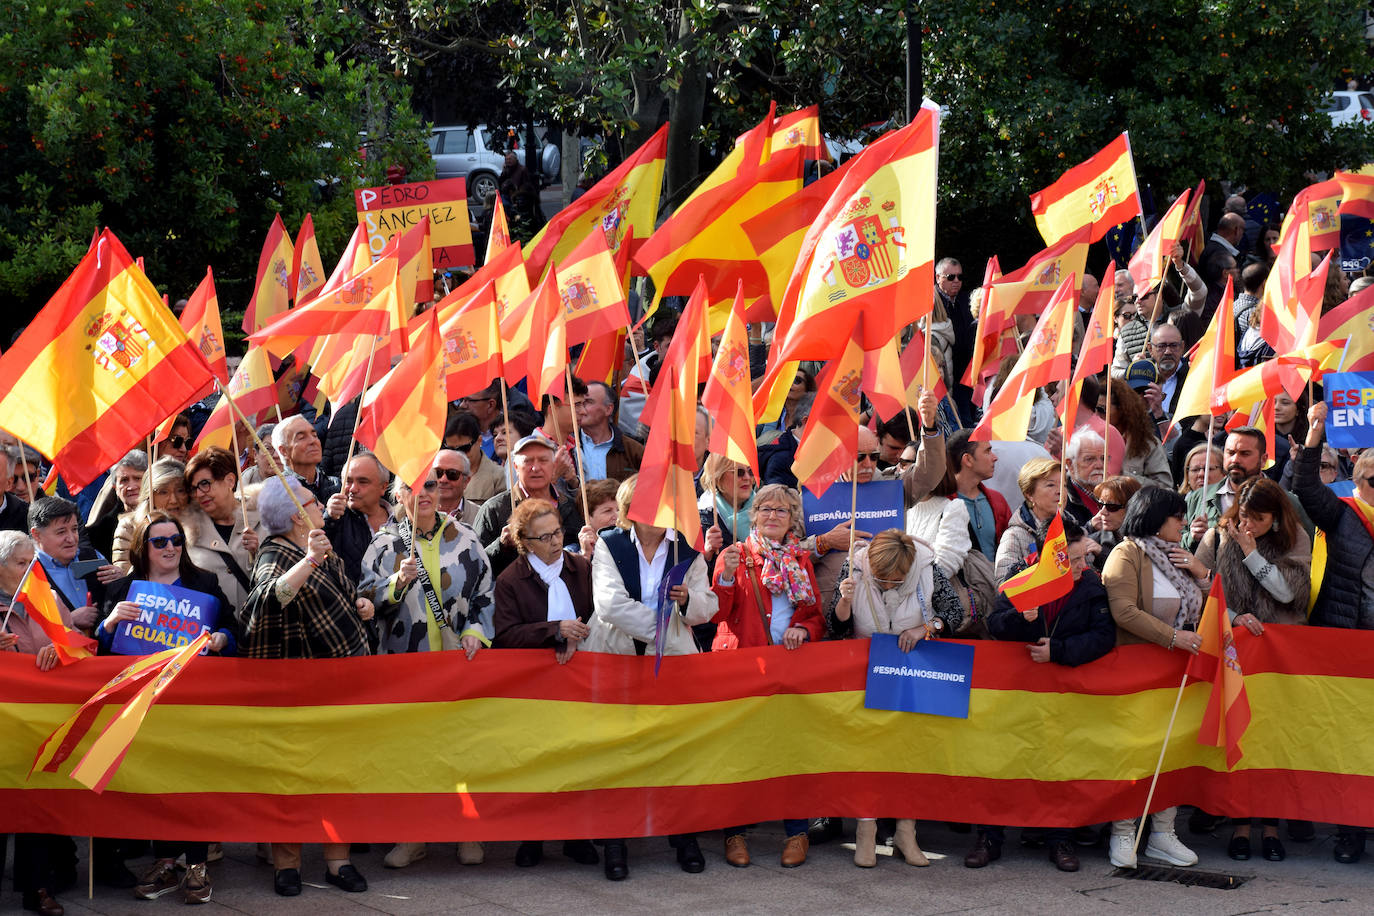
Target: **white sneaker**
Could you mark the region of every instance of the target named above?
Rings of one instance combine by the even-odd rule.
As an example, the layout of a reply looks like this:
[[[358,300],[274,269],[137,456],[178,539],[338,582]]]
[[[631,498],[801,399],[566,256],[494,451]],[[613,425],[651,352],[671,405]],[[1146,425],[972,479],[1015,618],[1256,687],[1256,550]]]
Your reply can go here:
[[[405,867],[427,856],[427,846],[423,843],[398,843],[384,858],[384,867],[397,869]]]
[[[1109,859],[1112,865],[1121,868],[1137,868],[1137,860],[1134,835],[1119,835],[1113,834],[1109,841]]]
[[[457,857],[462,865],[481,865],[484,861],[484,848],[482,842],[458,842],[457,847]]]
[[[1176,834],[1172,831],[1167,833],[1151,832],[1145,852],[1147,857],[1164,861],[1176,866],[1186,867],[1196,864],[1198,860],[1197,855],[1181,843]]]

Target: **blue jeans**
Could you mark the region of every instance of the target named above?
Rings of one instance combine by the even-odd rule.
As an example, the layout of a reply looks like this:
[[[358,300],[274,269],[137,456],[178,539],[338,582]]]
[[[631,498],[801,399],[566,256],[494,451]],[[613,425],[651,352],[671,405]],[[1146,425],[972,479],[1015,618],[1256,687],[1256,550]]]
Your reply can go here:
[[[809,825],[809,819],[783,819],[784,833],[788,837],[806,833]],[[727,837],[746,834],[747,826],[741,826],[727,829],[723,832]]]

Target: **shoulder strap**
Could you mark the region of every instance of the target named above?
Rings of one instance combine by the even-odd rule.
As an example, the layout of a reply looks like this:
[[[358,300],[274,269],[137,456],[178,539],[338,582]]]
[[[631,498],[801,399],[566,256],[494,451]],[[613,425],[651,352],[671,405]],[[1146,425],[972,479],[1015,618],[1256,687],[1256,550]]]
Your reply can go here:
[[[630,598],[636,601],[642,601],[641,594],[642,585],[640,581],[638,557],[627,532],[622,529],[614,529],[600,536],[608,548]]]
[[[422,588],[428,610],[435,623],[438,630],[442,632],[449,627],[442,611],[442,605],[430,578],[424,563],[417,550],[413,550],[413,524],[407,521],[401,527],[402,539],[408,553],[414,553],[416,557],[418,583]]]
[[[216,550],[212,548],[212,550],[223,559],[229,571],[245,591],[251,591],[252,585],[249,577],[239,564],[231,552],[227,551]]]
[[[746,576],[750,582],[756,602],[757,611],[767,645],[773,645],[770,622],[765,612],[765,599],[757,576],[754,570],[754,564],[751,558],[746,558]]]

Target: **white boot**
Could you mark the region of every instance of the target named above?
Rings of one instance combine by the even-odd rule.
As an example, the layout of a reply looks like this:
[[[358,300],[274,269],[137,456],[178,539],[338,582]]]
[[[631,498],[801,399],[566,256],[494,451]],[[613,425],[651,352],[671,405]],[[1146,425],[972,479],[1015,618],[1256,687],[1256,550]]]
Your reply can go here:
[[[384,865],[388,868],[403,868],[427,856],[427,846],[423,843],[399,843],[384,857]]]
[[[1109,859],[1112,865],[1121,868],[1129,868],[1133,869],[1137,867],[1137,858],[1135,846],[1135,836],[1131,834],[1114,834],[1110,837],[1109,846]]]

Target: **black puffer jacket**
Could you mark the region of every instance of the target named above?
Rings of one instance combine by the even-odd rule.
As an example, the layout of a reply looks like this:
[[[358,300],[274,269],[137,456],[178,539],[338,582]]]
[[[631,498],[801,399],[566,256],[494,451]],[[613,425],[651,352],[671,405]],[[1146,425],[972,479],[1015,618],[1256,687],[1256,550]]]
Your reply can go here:
[[[322,444],[322,458],[320,466],[325,474],[343,479],[343,464],[347,457],[360,401],[356,397],[340,407],[332,416],[326,430],[320,433]]]
[[[1374,601],[1365,602],[1363,592],[1364,570],[1367,564],[1374,562],[1374,541],[1353,509],[1340,500],[1319,478],[1320,447],[1303,447],[1294,458],[1293,488],[1304,509],[1319,529],[1326,534],[1327,563],[1319,594],[1309,618],[1309,624],[1332,627],[1374,629]]]
[[[1116,646],[1116,626],[1110,612],[1106,590],[1095,572],[1087,569],[1066,598],[1052,625],[1047,629],[1043,612],[1034,622],[1027,621],[1004,594],[1000,595],[994,609],[987,622],[991,636],[999,640],[1035,642],[1048,635],[1050,639],[1051,662],[1068,666],[1077,666],[1099,659]]]

